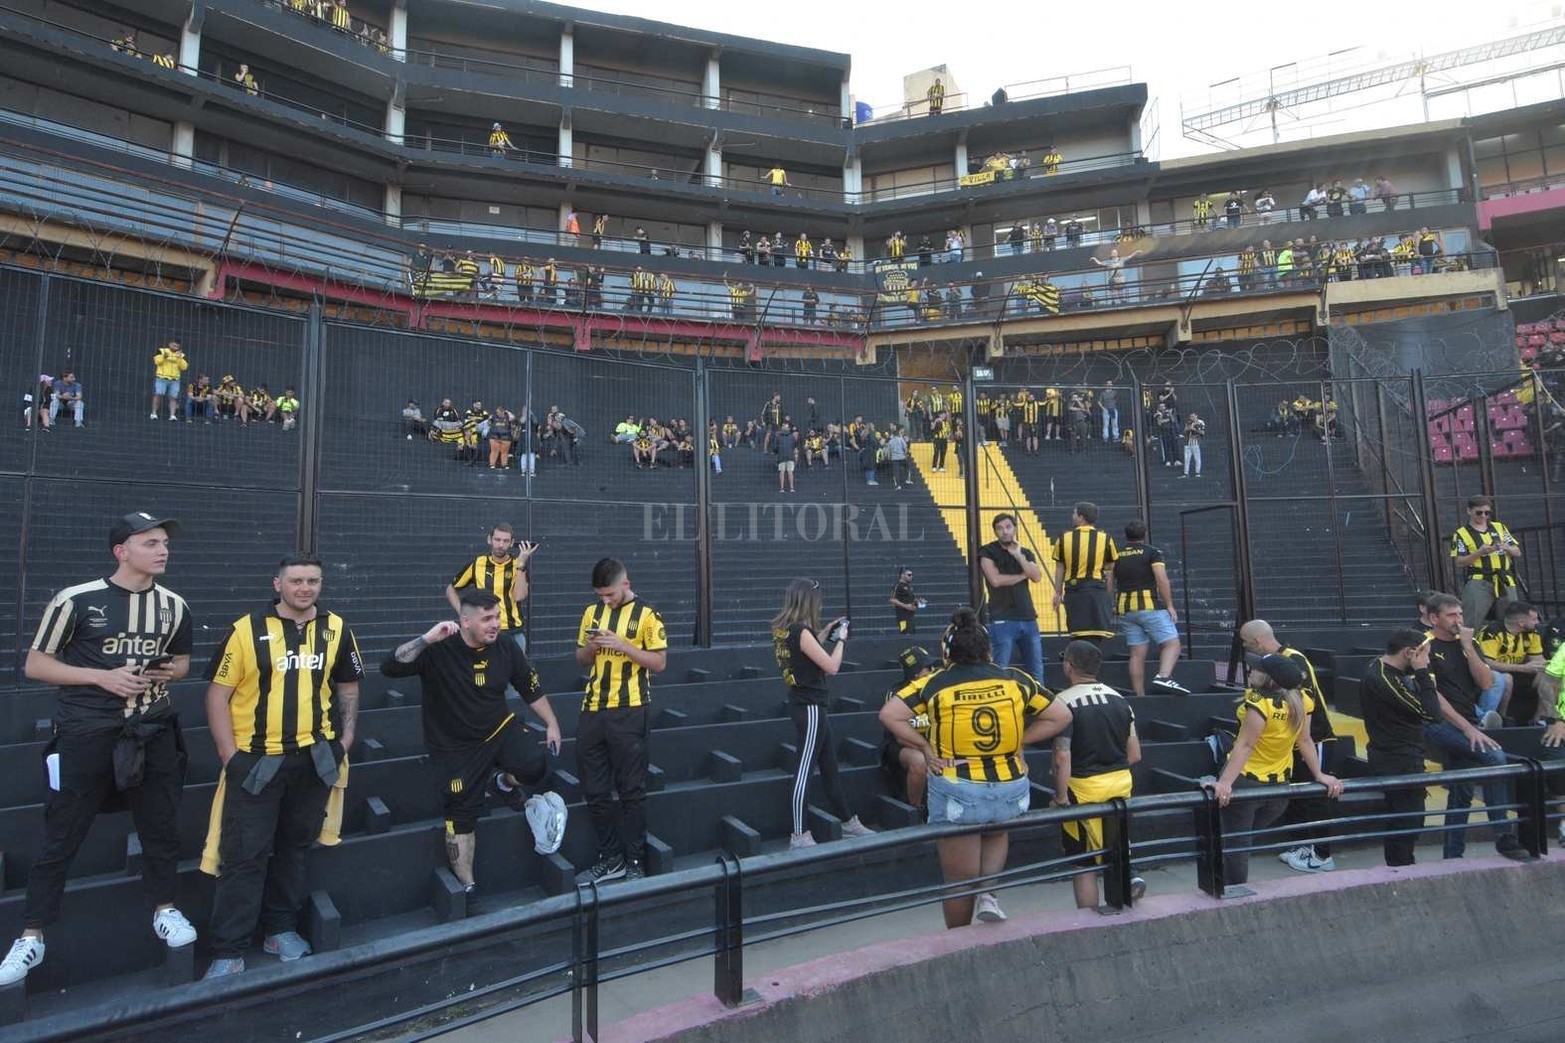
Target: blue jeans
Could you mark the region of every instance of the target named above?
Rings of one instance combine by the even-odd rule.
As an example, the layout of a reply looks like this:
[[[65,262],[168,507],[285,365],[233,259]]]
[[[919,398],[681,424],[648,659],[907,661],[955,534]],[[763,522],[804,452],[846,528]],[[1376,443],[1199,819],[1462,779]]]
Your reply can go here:
[[[1480,719],[1488,712],[1498,710],[1501,701],[1506,689],[1506,680],[1508,675],[1497,670],[1491,670],[1494,680],[1492,685],[1482,691],[1476,703],[1477,713]]]
[[[997,620],[990,623],[987,628],[991,639],[993,659],[996,664],[1003,666],[1011,666],[1013,653],[1017,645],[1021,644],[1022,668],[1037,681],[1042,682],[1044,670],[1041,634],[1035,620]]]
[[[1446,770],[1506,764],[1506,754],[1501,750],[1472,751],[1466,738],[1456,726],[1445,721],[1425,725],[1425,738],[1435,758]],[[1448,794],[1445,826],[1467,825],[1473,795],[1472,783],[1446,783]],[[1498,806],[1508,803],[1510,787],[1505,779],[1481,783],[1489,822],[1500,824],[1507,823],[1508,813]],[[1443,858],[1462,858],[1466,844],[1465,829],[1445,832],[1443,843]]]
[[[1120,438],[1119,417],[1119,412],[1117,408],[1104,407],[1102,411],[1103,423],[1103,440],[1108,441],[1116,441]]]

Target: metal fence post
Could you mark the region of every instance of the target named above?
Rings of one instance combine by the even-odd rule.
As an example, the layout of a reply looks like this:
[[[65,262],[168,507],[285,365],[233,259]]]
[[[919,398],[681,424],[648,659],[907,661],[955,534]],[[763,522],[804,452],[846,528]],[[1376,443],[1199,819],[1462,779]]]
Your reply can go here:
[[[1204,801],[1195,810],[1194,815],[1197,840],[1197,868],[1198,886],[1202,891],[1215,898],[1222,898],[1225,888],[1223,861],[1223,841],[1220,810],[1215,793],[1210,789],[1203,787]]]
[[[1528,774],[1518,787],[1517,802],[1523,805],[1518,814],[1518,833],[1520,841],[1534,858],[1541,858],[1548,853],[1548,821],[1547,816],[1548,802],[1547,779],[1542,763],[1535,758],[1510,755],[1509,760],[1527,765]]]
[[[725,1007],[732,1008],[740,1005],[743,989],[743,943],[742,866],[738,858],[730,853],[725,852],[717,857],[724,870],[723,880],[715,888],[715,925],[714,995]]]
[[[1115,797],[1110,803],[1114,811],[1102,819],[1103,845],[1105,849],[1103,875],[1104,900],[1108,906],[1118,910],[1132,906],[1131,885],[1132,876],[1129,810],[1127,800]]]
[[[572,1035],[573,1043],[581,1043],[589,1039],[596,1043],[598,1036],[598,1003],[599,909],[596,883],[577,887],[577,906],[573,920]]]

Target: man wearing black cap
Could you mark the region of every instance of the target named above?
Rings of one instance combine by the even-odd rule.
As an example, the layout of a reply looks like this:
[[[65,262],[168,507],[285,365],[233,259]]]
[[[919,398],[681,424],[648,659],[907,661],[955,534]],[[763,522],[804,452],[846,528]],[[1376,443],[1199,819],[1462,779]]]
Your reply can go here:
[[[916,615],[919,608],[924,604],[915,594],[912,584],[913,570],[904,566],[898,569],[898,580],[889,600],[894,609],[898,633],[911,635],[916,632]]]
[[[156,583],[167,567],[170,537],[179,534],[178,522],[141,512],[124,515],[110,530],[110,547],[118,566],[111,576],[63,589],[48,604],[24,666],[28,679],[58,686],[59,703],[47,759],[50,788],[45,804],[45,841],[29,873],[23,932],[0,965],[0,986],[20,981],[45,958],[44,928],[57,918],[69,866],[99,810],[114,798],[130,809],[143,849],[142,873],[156,935],[172,948],[194,943],[197,933],[174,904],[180,843],[177,819],[184,769],[183,746],[167,685],[187,675],[192,644],[192,627],[185,599]]]
[[[881,751],[881,766],[894,780],[905,782],[907,802],[924,814],[927,788],[927,763],[922,751],[904,745],[888,731],[884,734]],[[900,699],[921,689],[931,674],[943,665],[943,658],[919,646],[913,646],[904,650],[899,657],[903,672],[903,683],[887,694],[887,700]],[[927,732],[929,721],[927,714],[915,715],[910,723],[919,733]]]

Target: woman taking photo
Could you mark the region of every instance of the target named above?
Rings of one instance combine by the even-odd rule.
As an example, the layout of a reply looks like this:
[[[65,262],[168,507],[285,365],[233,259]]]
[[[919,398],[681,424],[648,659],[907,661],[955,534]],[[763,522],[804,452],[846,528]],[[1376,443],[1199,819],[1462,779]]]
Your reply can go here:
[[[1306,680],[1300,667],[1281,654],[1272,653],[1250,659],[1249,684],[1237,708],[1240,729],[1233,748],[1213,789],[1221,809],[1222,829],[1233,845],[1225,848],[1223,860],[1225,885],[1246,884],[1251,853],[1234,849],[1257,844],[1257,837],[1236,835],[1267,828],[1284,814],[1289,800],[1285,793],[1271,799],[1230,803],[1235,789],[1290,783],[1295,749],[1315,780],[1325,785],[1331,798],[1341,795],[1342,782],[1322,771],[1306,724],[1314,706],[1312,698],[1299,692]]]
[[[880,714],[881,723],[904,745],[922,752],[928,769],[927,796],[929,823],[998,824],[1016,817],[1028,809],[1030,789],[1022,746],[1049,740],[1071,725],[1071,711],[1023,671],[993,663],[989,635],[973,610],[965,608],[956,611],[946,635],[946,657],[951,665],[930,676],[923,687],[887,701]],[[1003,830],[938,839],[937,848],[944,880],[951,885],[1003,872],[1008,854],[1008,832]],[[965,895],[942,903],[947,928],[969,925],[975,915],[975,895]],[[993,895],[986,892],[976,896],[977,919],[988,922],[1006,919]],[[927,736],[911,726],[915,715],[928,714]]]
[[[862,824],[850,808],[841,783],[835,745],[827,711],[826,677],[839,671],[849,627],[847,619],[840,616],[821,628],[820,621],[822,598],[817,581],[798,578],[787,587],[782,608],[772,622],[775,655],[789,691],[789,709],[796,731],[799,758],[792,793],[792,830],[789,848],[813,846],[816,842],[805,826],[806,796],[811,769],[818,766],[830,809],[842,822],[842,834],[848,837],[865,836],[875,832]]]

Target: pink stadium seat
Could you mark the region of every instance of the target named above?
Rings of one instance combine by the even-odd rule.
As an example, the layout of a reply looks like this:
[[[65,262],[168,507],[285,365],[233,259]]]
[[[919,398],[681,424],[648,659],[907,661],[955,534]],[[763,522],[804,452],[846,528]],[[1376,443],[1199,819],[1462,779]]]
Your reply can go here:
[[[1550,342],[1554,344],[1565,344],[1565,330],[1551,332],[1549,335]]]
[[[1517,404],[1518,400],[1515,392],[1509,390],[1499,394],[1492,399],[1493,403],[1497,405],[1505,406]]]
[[[1548,343],[1548,337],[1541,333],[1529,335],[1527,339],[1529,346],[1542,347]]]
[[[1458,460],[1464,462],[1478,460],[1479,454],[1476,445],[1470,444],[1459,446],[1458,453]]]
[[[1452,463],[1454,459],[1454,452],[1451,446],[1446,444],[1435,444],[1433,447],[1433,458],[1436,463]]]
[[[1523,362],[1530,362],[1538,356],[1539,349],[1531,347],[1522,347],[1520,350],[1520,356]]]

